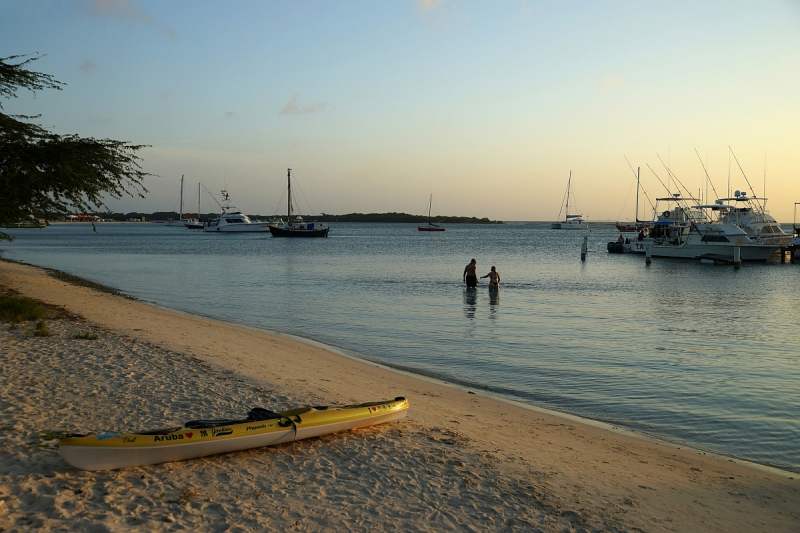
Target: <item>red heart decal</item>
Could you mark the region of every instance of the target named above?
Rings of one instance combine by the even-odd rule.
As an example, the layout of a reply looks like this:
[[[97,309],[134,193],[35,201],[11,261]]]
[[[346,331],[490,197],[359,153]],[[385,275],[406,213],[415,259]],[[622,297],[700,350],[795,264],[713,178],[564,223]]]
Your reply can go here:
[[[191,433],[185,433],[186,437],[190,439],[192,438],[193,434],[193,433],[189,432]]]

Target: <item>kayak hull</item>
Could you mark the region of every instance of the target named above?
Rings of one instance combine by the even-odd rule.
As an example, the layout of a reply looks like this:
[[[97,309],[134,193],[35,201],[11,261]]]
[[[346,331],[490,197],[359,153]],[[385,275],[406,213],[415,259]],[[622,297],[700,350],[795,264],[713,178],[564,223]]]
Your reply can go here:
[[[302,408],[280,413],[281,418],[259,421],[242,421],[211,428],[198,429],[183,427],[158,432],[121,434],[96,434],[66,438],[59,444],[59,453],[66,462],[77,468],[91,471],[116,469],[178,461],[280,444],[347,430],[399,420],[406,416],[408,403],[403,397],[391,401],[370,403],[340,408]]]

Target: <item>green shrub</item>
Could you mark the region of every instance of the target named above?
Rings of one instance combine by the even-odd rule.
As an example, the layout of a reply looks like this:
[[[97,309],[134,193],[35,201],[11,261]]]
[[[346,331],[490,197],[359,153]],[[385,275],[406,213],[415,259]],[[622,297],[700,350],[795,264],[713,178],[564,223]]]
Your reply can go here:
[[[94,332],[80,332],[82,333],[75,334],[71,337],[74,339],[78,339],[95,340],[99,338],[98,334]]]
[[[0,319],[16,323],[31,320],[38,320],[45,316],[46,310],[33,301],[28,299],[5,296],[0,296]]]
[[[51,334],[44,320],[39,320],[36,324],[34,332],[35,336],[43,337],[50,336]]]

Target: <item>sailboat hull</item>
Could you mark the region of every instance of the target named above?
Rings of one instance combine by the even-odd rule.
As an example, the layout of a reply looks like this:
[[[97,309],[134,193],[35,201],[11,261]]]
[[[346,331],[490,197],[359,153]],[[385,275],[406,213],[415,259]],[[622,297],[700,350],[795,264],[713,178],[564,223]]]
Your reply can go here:
[[[270,226],[269,230],[273,237],[307,238],[322,237],[327,237],[330,228],[326,227],[319,229],[287,228],[275,226]]]

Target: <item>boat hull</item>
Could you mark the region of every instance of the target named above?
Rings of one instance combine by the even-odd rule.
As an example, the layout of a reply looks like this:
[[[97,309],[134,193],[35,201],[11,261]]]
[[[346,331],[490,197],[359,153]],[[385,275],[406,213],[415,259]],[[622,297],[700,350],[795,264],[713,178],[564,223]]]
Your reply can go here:
[[[105,434],[69,437],[60,442],[59,453],[66,462],[77,468],[90,471],[109,470],[184,460],[274,445],[377,424],[399,420],[407,416],[408,402],[404,397],[393,400],[338,408],[302,408],[279,413],[281,418],[260,421],[250,420],[201,429],[183,427],[149,434],[134,433],[126,434]]]
[[[441,227],[433,227],[419,226],[417,231],[426,232],[441,232],[445,231],[445,228]]]
[[[273,237],[305,238],[327,237],[330,228],[326,227],[321,229],[308,229],[286,228],[271,226],[269,230]]]
[[[563,223],[555,223],[551,224],[551,229],[572,230],[588,230],[588,224],[576,224],[561,222]]]
[[[708,242],[710,243],[671,245],[651,244],[651,257],[695,259],[708,254],[734,257],[735,244]],[[776,245],[751,244],[739,246],[742,261],[767,261],[780,247]],[[630,248],[631,253],[646,253],[647,241],[636,241],[631,243]]]
[[[208,232],[232,233],[253,232],[265,232],[269,230],[269,226],[268,223],[252,223],[248,224],[235,224],[225,225],[209,226],[207,225],[203,227],[203,231]]]

